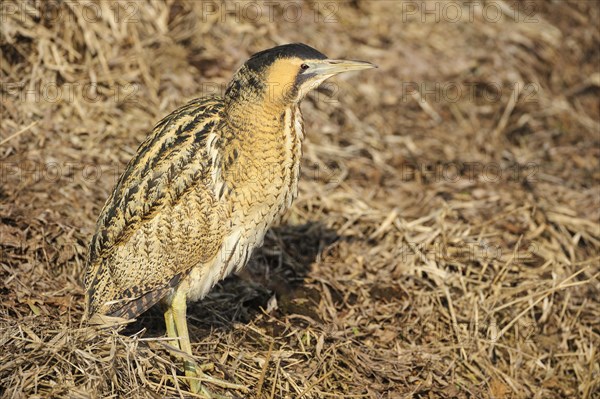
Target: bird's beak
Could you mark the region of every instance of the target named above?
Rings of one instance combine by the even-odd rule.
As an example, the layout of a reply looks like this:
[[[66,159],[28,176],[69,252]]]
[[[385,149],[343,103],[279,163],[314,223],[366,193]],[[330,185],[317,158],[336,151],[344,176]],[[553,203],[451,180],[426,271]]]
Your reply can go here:
[[[354,71],[374,68],[378,68],[376,65],[369,62],[362,61],[346,60],[338,60],[329,59],[313,63],[311,73],[318,75],[332,76],[341,73],[349,71]]]

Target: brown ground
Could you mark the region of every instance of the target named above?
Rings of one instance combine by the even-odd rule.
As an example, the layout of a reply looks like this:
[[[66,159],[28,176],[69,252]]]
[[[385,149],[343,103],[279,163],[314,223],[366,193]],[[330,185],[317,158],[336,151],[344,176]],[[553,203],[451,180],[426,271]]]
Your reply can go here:
[[[282,3],[233,2],[226,7],[216,2],[109,2],[5,1],[0,4],[0,92],[2,96],[0,147],[0,396],[10,398],[186,397],[185,384],[174,386],[169,376],[179,374],[180,362],[164,348],[162,316],[155,308],[120,333],[80,326],[84,300],[80,277],[95,220],[119,173],[156,121],[188,100],[221,88],[250,53],[278,44],[302,40],[332,57],[364,59],[377,63],[380,69],[339,77],[303,102],[307,134],[299,198],[280,227],[274,228],[244,274],[221,283],[206,300],[189,307],[189,320],[196,358],[216,365],[210,375],[246,385],[252,393],[208,387],[229,397],[297,398],[599,398],[600,271],[600,127],[600,6],[595,1],[512,2],[482,1],[468,3],[371,1]]]

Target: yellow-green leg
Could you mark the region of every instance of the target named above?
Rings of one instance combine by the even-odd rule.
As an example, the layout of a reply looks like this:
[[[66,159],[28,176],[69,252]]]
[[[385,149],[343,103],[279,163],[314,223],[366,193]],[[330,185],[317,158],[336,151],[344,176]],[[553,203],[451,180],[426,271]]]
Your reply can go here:
[[[180,349],[178,337],[177,332],[174,321],[173,310],[170,306],[164,313],[164,316],[167,333],[167,337],[172,338],[168,343],[177,349]]]
[[[192,355],[191,345],[187,326],[186,311],[187,306],[186,301],[186,295],[181,292],[177,292],[173,299],[170,307],[165,314],[165,320],[170,317],[174,320],[171,326],[171,332],[168,323],[167,326],[167,334],[174,333],[176,337],[179,336],[178,348],[179,348],[191,357]],[[196,393],[204,390],[197,378],[198,377],[196,363],[192,360],[186,358],[184,361],[184,368],[186,377],[188,377],[188,382],[191,392]],[[209,394],[207,391],[203,393]]]
[[[174,296],[170,306],[164,314],[168,337],[173,338],[180,338],[174,342],[174,346],[190,356],[184,359],[184,368],[186,377],[187,377],[191,392],[196,393],[201,392],[207,396],[213,398],[221,398],[222,396],[214,394],[209,391],[200,384],[200,380],[206,381],[221,387],[240,390],[247,392],[247,388],[241,385],[229,383],[206,375],[201,371],[205,368],[199,368],[196,362],[190,359],[192,355],[191,345],[187,326],[186,311],[187,306],[186,301],[186,295],[181,292],[177,292]]]

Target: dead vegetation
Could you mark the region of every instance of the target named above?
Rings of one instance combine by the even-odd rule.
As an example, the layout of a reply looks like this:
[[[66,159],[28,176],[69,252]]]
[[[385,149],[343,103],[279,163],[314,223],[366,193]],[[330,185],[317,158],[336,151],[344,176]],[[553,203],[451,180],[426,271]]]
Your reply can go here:
[[[421,2],[377,1],[277,3],[160,2],[6,1],[1,4],[0,51],[1,108],[0,145],[0,396],[10,398],[188,397],[176,360],[164,344],[161,312],[153,310],[119,332],[81,326],[83,292],[79,280],[95,218],[123,168],[156,120],[192,98],[221,89],[237,66],[253,52],[284,42],[303,41],[331,56],[370,60],[381,66],[376,72],[341,77],[312,95],[303,105],[307,132],[300,197],[282,225],[272,231],[244,275],[226,280],[204,301],[188,309],[196,358],[215,365],[207,374],[247,385],[256,398],[599,398],[599,359],[600,137],[599,6],[594,2],[430,2],[426,13]],[[227,397],[248,396],[210,386]]]

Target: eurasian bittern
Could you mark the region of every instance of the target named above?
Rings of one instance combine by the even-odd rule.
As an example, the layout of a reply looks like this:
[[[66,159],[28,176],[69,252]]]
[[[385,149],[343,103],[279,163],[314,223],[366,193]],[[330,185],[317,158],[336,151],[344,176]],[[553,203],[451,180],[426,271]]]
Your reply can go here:
[[[202,299],[216,283],[246,264],[254,248],[260,246],[270,225],[287,210],[296,196],[300,171],[301,146],[304,135],[303,122],[299,104],[308,92],[330,77],[342,72],[374,68],[372,63],[357,61],[333,60],[305,44],[287,44],[254,54],[234,75],[223,96],[209,96],[194,100],[162,119],[138,149],[101,211],[90,247],[84,280],[86,290],[87,318],[97,315],[134,318],[159,301],[166,305],[165,319],[168,338],[173,338],[173,345],[190,355],[184,360],[186,376],[193,392],[201,389],[196,363],[190,360],[192,353],[186,320],[186,302]]]

